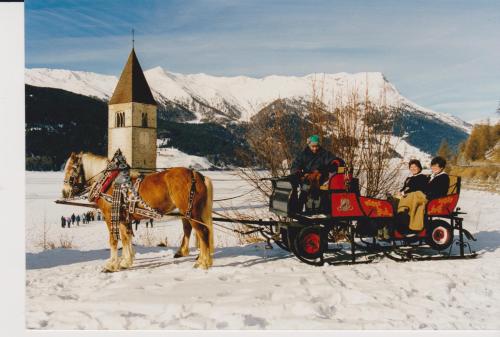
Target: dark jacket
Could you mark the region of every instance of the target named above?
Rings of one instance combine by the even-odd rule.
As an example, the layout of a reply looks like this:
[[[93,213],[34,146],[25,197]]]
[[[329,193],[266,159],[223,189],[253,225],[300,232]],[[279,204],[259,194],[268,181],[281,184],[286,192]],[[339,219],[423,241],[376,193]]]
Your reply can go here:
[[[320,147],[315,155],[308,146],[296,157],[296,158],[292,164],[291,169],[291,174],[296,174],[301,175],[305,173],[310,173],[314,171],[318,171],[324,174],[335,171],[336,166],[340,165],[341,166],[345,165],[344,161],[330,152],[321,147]],[[337,165],[332,161],[338,160],[339,164]]]
[[[419,174],[407,177],[405,181],[403,186],[400,191],[405,193],[406,194],[411,192],[420,191],[425,192],[429,179],[429,177],[421,173],[419,173]]]
[[[435,178],[429,181],[424,192],[426,195],[428,200],[438,198],[447,195],[450,181],[448,174],[443,173],[433,177]]]

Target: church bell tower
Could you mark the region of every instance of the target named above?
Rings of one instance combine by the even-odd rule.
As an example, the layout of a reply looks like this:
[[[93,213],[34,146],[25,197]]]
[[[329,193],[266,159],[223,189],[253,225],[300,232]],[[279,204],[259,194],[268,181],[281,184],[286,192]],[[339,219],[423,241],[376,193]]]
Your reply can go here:
[[[132,49],[113,94],[109,102],[108,111],[108,158],[111,159],[118,148],[122,151],[128,163],[134,171],[148,171],[155,170],[156,166],[157,113],[157,106],[133,48]]]

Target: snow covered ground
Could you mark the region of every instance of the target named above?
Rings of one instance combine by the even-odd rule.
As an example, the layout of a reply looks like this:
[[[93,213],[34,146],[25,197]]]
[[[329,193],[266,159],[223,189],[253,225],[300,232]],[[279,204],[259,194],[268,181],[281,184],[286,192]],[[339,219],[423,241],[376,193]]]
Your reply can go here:
[[[180,166],[192,168],[198,170],[208,169],[214,166],[204,157],[196,156],[187,154],[177,149],[172,147],[162,148],[158,147],[157,152],[158,150],[156,166],[160,168],[173,167]]]
[[[478,259],[466,260],[398,263],[384,259],[367,265],[313,267],[302,263],[278,247],[266,249],[262,243],[244,244],[224,229],[217,229],[214,267],[207,271],[192,269],[197,252],[192,249],[191,256],[174,260],[173,256],[180,242],[181,226],[176,219],[156,223],[153,229],[147,229],[141,224],[134,238],[137,252],[135,265],[132,269],[110,274],[100,273],[101,268],[109,255],[105,225],[100,221],[64,229],[60,227],[60,216],[84,212],[82,208],[58,205],[52,202],[59,197],[62,173],[26,172],[26,328],[32,329],[343,329],[500,329],[500,208],[500,194],[463,190],[459,206],[466,211],[465,225],[479,239],[471,245],[480,255]],[[252,189],[231,172],[203,172],[214,179],[215,199],[235,196]],[[250,193],[243,198],[215,203],[215,210],[238,209],[242,212],[266,211],[267,206]],[[44,233],[47,240],[58,244],[61,240],[71,243],[71,249],[42,250]],[[167,247],[155,246],[167,237]]]

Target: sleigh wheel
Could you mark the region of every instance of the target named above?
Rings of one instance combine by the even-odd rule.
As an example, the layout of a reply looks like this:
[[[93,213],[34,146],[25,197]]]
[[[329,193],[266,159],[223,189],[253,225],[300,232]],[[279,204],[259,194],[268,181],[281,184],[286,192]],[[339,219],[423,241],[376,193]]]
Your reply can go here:
[[[443,220],[433,220],[429,228],[428,234],[425,240],[428,245],[432,248],[439,251],[446,249],[452,244],[453,240],[453,229],[450,224]]]
[[[318,226],[310,226],[302,229],[298,234],[296,238],[294,243],[295,249],[294,253],[300,260],[309,264],[316,265],[323,265],[323,255],[326,249],[327,241],[327,237],[323,228]]]

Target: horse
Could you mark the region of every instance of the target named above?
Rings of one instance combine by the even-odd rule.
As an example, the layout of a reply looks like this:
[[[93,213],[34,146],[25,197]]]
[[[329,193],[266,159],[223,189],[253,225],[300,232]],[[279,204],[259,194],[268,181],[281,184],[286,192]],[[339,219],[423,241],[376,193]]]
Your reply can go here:
[[[213,196],[213,186],[210,178],[190,169],[182,167],[176,167],[145,175],[139,187],[138,194],[150,207],[162,214],[166,214],[177,208],[182,215],[183,233],[182,243],[173,258],[189,256],[189,241],[192,230],[194,228],[199,247],[199,255],[194,267],[198,268],[207,269],[212,266],[212,255],[214,250],[212,214]],[[86,152],[72,153],[65,163],[64,172],[64,182],[62,192],[62,198],[68,198],[82,194],[104,175],[110,161],[105,157]],[[111,203],[102,198],[98,198],[95,202],[98,209],[100,209],[107,226],[109,234],[110,256],[102,271],[113,272],[132,267],[135,253],[132,243],[133,232],[129,223],[125,223],[122,215],[120,218],[119,231],[122,242],[122,256],[118,257],[118,240],[112,232],[111,211]],[[194,193],[192,197],[190,215],[186,216],[189,206],[190,195],[192,186],[194,186]],[[148,218],[132,213],[128,220],[139,220]],[[113,190],[113,183],[105,193],[112,196]],[[138,177],[132,175],[131,179],[133,184]]]

